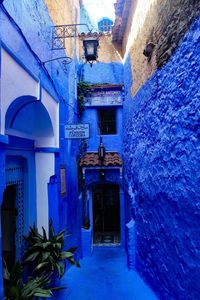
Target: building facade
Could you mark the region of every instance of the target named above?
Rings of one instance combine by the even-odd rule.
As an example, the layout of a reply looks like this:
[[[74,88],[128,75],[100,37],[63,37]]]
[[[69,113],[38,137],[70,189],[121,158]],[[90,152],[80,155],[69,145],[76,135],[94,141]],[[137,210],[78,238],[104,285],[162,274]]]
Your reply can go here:
[[[39,231],[44,227],[48,233],[48,224],[51,217],[55,229],[59,230],[64,228],[72,233],[67,241],[68,245],[78,246],[81,242],[81,222],[78,217],[81,212],[81,204],[78,199],[78,172],[77,165],[78,141],[65,140],[65,124],[76,122],[77,116],[75,97],[76,93],[76,77],[77,59],[74,45],[76,41],[72,40],[67,44],[69,48],[58,52],[52,50],[51,30],[58,20],[53,19],[54,12],[60,7],[54,6],[54,10],[43,1],[1,1],[0,8],[0,106],[0,162],[1,167],[0,194],[1,209],[0,270],[0,298],[3,300],[2,261],[6,261],[9,268],[13,265],[15,260],[21,259],[23,252],[23,235],[27,235],[30,226],[36,225]],[[68,15],[69,23],[74,23],[74,17],[78,20],[79,16],[78,8],[67,3],[71,10],[66,9],[63,13]],[[56,58],[62,57],[67,59],[67,55],[72,57],[66,61],[72,64],[62,64],[62,60]],[[77,250],[77,259],[81,251]],[[72,224],[72,218],[77,220]],[[49,12],[52,12],[52,20]]]
[[[121,157],[122,149],[122,142],[121,138],[122,130],[122,114],[124,93],[123,86],[119,85],[94,85],[89,94],[84,100],[84,111],[82,117],[82,122],[89,124],[90,130],[90,135],[87,142],[87,149],[80,159],[80,166],[82,174],[81,187],[81,192],[83,204],[83,224],[88,223],[90,234],[90,240],[86,240],[90,243],[86,247],[85,235],[89,235],[85,229],[82,230],[82,245],[83,253],[87,253],[87,249],[91,250],[93,245],[98,244],[106,244],[106,239],[109,244],[119,244],[124,245],[124,235],[125,225],[124,206],[123,183],[123,166]]]

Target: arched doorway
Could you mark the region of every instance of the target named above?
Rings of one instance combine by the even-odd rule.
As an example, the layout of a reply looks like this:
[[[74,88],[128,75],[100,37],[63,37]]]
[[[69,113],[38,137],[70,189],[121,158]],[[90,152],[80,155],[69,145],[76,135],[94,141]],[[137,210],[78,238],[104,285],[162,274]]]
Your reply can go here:
[[[7,109],[5,117],[5,132],[9,137],[9,143],[6,148],[6,155],[15,156],[21,156],[26,158],[27,162],[27,168],[26,172],[27,178],[25,184],[26,195],[25,212],[25,216],[26,220],[25,224],[26,228],[32,225],[35,223],[39,230],[41,230],[43,226],[48,232],[48,192],[47,185],[51,176],[55,174],[55,158],[54,151],[58,145],[58,105],[54,103],[47,93],[43,90],[42,95],[42,100],[38,100],[34,97],[29,95],[16,98]],[[32,211],[36,214],[32,217]]]
[[[93,220],[94,240],[94,244],[120,244],[120,205],[119,186],[114,184],[100,184],[93,187]]]

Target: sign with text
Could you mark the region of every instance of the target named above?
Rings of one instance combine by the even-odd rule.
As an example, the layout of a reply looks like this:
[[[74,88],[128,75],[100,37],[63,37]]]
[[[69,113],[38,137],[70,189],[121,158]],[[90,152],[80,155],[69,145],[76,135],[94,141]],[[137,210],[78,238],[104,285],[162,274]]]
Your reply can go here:
[[[84,105],[87,106],[117,106],[122,105],[122,96],[121,91],[100,91],[92,93],[92,95],[84,98]]]
[[[89,124],[72,124],[70,125],[65,125],[65,138],[68,139],[80,139],[89,138]]]

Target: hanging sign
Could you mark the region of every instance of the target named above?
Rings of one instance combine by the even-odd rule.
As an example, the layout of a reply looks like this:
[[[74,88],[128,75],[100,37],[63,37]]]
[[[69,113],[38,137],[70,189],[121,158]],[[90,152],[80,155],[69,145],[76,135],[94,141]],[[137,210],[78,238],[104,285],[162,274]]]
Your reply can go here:
[[[92,93],[92,95],[84,98],[84,105],[87,106],[118,106],[122,105],[122,96],[121,91],[100,91]]]
[[[89,124],[71,124],[69,125],[65,125],[65,138],[68,139],[80,139],[89,138]]]

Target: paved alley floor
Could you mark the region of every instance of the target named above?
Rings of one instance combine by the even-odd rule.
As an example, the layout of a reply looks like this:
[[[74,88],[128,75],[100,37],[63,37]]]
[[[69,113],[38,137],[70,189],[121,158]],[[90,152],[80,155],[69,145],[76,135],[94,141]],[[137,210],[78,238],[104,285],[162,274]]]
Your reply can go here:
[[[62,280],[62,284],[67,286],[67,289],[59,292],[55,299],[68,300],[158,300],[158,299],[147,285],[143,281],[137,273],[133,271],[127,271],[126,262],[125,251],[119,247],[95,247],[93,253],[92,257],[85,258],[80,261],[81,268],[77,268],[73,267],[68,270]]]

